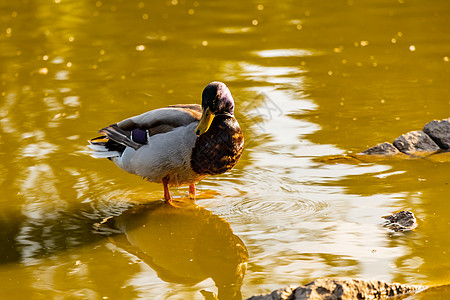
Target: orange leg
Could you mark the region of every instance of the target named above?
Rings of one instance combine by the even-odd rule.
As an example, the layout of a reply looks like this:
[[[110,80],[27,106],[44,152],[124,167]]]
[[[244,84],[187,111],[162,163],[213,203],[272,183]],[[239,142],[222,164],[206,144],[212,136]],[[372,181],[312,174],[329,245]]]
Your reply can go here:
[[[195,183],[194,183],[190,185],[189,186],[189,196],[190,200],[195,201],[195,194],[196,190],[195,187]]]
[[[168,185],[168,178],[166,177],[164,177],[162,181],[164,189],[164,199],[165,201],[170,203],[172,199],[170,193]]]

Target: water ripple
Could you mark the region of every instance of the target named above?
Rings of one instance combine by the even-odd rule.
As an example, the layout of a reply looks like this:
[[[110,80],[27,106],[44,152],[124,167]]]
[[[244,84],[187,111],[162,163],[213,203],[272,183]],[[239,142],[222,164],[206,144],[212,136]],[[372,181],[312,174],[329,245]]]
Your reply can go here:
[[[230,207],[230,213],[251,217],[262,218],[294,217],[306,217],[304,216],[312,215],[325,210],[330,206],[326,201],[314,201],[300,198],[294,199],[284,198],[286,199],[241,199],[232,203]]]

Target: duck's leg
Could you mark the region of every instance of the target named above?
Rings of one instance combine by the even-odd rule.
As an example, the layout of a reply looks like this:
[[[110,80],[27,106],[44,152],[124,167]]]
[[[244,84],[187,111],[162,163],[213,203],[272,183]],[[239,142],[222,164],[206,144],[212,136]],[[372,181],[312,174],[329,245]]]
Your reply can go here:
[[[162,181],[163,182],[164,192],[164,200],[169,203],[171,203],[172,199],[170,193],[168,185],[168,178],[166,177],[164,177]]]
[[[191,183],[193,184],[189,185],[189,197],[191,201],[195,201],[195,194],[196,190],[195,187],[195,183]]]

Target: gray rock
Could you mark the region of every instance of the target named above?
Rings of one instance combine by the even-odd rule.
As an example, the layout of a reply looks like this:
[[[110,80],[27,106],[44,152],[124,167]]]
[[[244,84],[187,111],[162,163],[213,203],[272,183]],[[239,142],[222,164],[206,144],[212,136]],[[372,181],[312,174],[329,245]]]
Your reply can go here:
[[[424,126],[423,131],[430,136],[437,145],[443,149],[447,150],[450,149],[450,118],[438,121],[440,120],[434,120],[428,123]]]
[[[422,131],[411,131],[395,139],[393,143],[396,148],[402,152],[406,154],[413,155],[431,153],[440,150],[440,147],[426,134]]]
[[[412,212],[408,211],[401,211],[388,216],[384,216],[383,218],[386,219],[386,224],[383,224],[391,230],[396,232],[414,230],[417,226],[417,221],[414,214]]]
[[[400,153],[398,149],[391,144],[392,143],[384,142],[386,143],[381,143],[362,152],[359,154],[368,155],[382,155],[387,156],[396,155]]]
[[[295,286],[289,286],[274,291],[268,294],[260,295],[256,295],[249,298],[246,300],[287,300],[287,299],[291,300],[293,298],[289,298],[292,296],[295,289],[299,287]]]
[[[304,286],[300,286],[295,288],[291,287],[275,291],[269,294],[254,296],[247,300],[308,300],[336,300],[365,299],[384,299],[387,297],[392,297],[406,294],[422,290],[426,287],[415,285],[405,285],[397,283],[388,283],[381,281],[373,281],[352,279],[348,280],[330,279],[318,279]]]

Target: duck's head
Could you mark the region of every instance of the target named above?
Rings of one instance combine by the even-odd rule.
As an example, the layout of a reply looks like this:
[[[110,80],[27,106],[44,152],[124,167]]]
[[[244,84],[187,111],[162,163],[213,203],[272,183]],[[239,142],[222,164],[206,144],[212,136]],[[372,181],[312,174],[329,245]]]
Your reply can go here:
[[[216,115],[228,115],[232,116],[234,113],[234,101],[230,91],[224,83],[215,81],[207,85],[203,91],[202,96],[202,116],[197,127],[196,126],[195,133],[198,135],[205,133],[209,128],[213,120]]]

